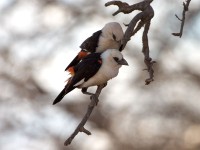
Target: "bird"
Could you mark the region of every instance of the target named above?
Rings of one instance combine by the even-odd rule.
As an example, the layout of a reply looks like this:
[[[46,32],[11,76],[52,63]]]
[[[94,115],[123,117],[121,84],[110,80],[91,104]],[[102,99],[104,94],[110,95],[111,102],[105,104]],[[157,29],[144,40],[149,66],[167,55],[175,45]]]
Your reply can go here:
[[[66,71],[71,67],[75,66],[77,64],[86,56],[91,53],[98,52],[102,52],[108,49],[120,49],[122,43],[122,39],[124,35],[124,33],[121,26],[118,22],[110,22],[106,24],[105,25],[101,30],[97,31],[94,33],[83,42],[80,46],[81,50],[78,54],[71,62],[66,68],[65,71]]]
[[[128,65],[127,61],[123,58],[123,56],[121,52],[115,49],[109,49],[101,53],[92,53],[83,58],[78,64],[72,67],[69,71],[70,75],[71,75],[68,80],[67,83],[63,89],[53,102],[53,106],[54,105],[62,100],[64,96],[76,88],[78,88],[82,89],[82,93],[84,94],[93,95],[92,93],[87,92],[87,87],[102,85],[107,83],[107,81],[117,76],[120,68],[123,65]]]

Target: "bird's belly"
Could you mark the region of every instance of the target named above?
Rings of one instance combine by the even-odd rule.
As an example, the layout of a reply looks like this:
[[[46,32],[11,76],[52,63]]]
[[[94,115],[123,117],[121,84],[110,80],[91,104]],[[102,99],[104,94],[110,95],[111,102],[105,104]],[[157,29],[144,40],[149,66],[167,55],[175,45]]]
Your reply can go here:
[[[105,76],[98,74],[92,77],[87,81],[83,83],[80,87],[82,88],[83,87],[87,87],[99,85],[106,83],[109,79]]]
[[[98,73],[97,73],[87,81],[83,83],[80,87],[82,88],[83,87],[87,87],[92,86],[101,85],[105,83],[109,80],[115,77],[115,75],[116,77],[118,73],[118,69],[117,72],[114,68],[115,71],[110,70],[110,69],[107,71],[103,70],[105,71],[101,71],[104,69],[101,70],[101,68]]]

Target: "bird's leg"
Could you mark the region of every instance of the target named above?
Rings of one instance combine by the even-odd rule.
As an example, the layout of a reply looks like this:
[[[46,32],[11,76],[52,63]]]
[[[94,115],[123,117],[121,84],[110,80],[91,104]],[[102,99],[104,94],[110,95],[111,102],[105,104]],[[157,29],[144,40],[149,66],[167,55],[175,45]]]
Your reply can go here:
[[[87,89],[89,88],[82,88],[82,90],[81,90],[83,94],[90,95],[95,95],[93,93],[87,92]]]
[[[103,84],[102,83],[102,88],[106,87],[107,86],[107,82]]]
[[[94,95],[93,93],[90,98],[94,103],[93,104],[93,105],[97,105],[99,101],[98,97],[99,97],[100,94],[102,89],[107,85],[107,81],[105,84],[99,85],[98,84],[97,89]]]
[[[105,86],[106,85],[99,85],[97,88],[96,92],[94,93],[96,94],[92,94],[90,98],[91,100],[90,104],[89,105],[86,113],[82,120],[77,127],[70,137],[65,141],[65,146],[67,146],[71,143],[74,138],[79,132],[83,132],[87,134],[88,135],[92,134],[87,130],[84,127],[85,124],[88,120],[94,108],[98,102],[98,98],[102,90]],[[85,88],[81,90],[83,91],[81,92],[86,92],[87,90],[87,88]],[[95,102],[96,100],[97,102],[97,103]]]
[[[87,87],[82,88],[82,93],[84,94],[91,95],[90,99],[95,103],[92,103],[93,106],[97,105],[99,100],[98,98],[102,89],[106,86],[107,86],[107,82],[101,85],[97,86],[97,89],[95,93],[94,94],[89,92],[87,92],[88,87],[87,89]]]
[[[88,92],[87,91],[88,88],[87,87],[83,87],[85,88],[81,88],[83,89],[81,90],[83,94],[90,95],[91,96],[90,98],[94,103],[91,104],[94,106],[96,106],[98,103],[98,97],[96,96],[96,92],[95,94]]]

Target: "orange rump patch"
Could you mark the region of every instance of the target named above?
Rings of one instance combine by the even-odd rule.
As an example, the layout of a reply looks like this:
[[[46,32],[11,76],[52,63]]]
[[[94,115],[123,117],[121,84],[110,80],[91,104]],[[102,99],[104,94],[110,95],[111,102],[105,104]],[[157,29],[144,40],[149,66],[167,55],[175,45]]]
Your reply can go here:
[[[78,59],[81,59],[88,55],[88,52],[84,51],[80,51],[78,54]]]
[[[67,71],[71,74],[69,75],[74,76],[75,73],[73,65],[72,67],[68,68],[68,70]]]

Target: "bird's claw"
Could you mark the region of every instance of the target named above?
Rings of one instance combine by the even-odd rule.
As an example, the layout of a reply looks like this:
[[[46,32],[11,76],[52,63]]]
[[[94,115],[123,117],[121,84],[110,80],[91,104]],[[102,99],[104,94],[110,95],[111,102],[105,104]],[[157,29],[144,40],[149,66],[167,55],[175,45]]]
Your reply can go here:
[[[94,94],[90,96],[90,100],[92,101],[91,105],[93,106],[97,106],[97,105],[99,101],[99,100],[96,94]]]

